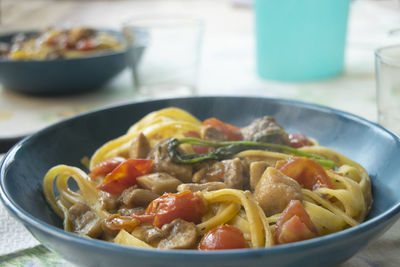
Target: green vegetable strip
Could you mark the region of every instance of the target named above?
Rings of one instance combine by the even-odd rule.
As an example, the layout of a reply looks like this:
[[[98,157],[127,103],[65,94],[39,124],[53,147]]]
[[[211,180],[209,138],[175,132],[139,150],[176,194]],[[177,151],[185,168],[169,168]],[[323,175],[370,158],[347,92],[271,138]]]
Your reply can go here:
[[[309,153],[287,146],[278,144],[257,142],[255,141],[226,141],[222,142],[199,139],[200,138],[174,138],[166,140],[167,146],[167,151],[172,160],[177,163],[196,163],[208,160],[220,160],[229,158],[242,151],[250,149],[261,149],[268,148],[277,149],[299,156],[310,158],[318,162],[323,166],[329,168],[334,168],[336,165],[334,161]],[[215,151],[207,154],[193,154],[185,155],[179,152],[177,149],[180,144],[188,144],[214,147],[218,147]]]

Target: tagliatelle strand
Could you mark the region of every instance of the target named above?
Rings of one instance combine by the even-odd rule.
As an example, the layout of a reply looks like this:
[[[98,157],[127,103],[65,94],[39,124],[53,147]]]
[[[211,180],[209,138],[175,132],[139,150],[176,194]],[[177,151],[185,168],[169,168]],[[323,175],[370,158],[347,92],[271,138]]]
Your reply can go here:
[[[65,210],[77,202],[82,201],[91,206],[100,218],[105,218],[110,214],[100,208],[98,191],[94,182],[92,182],[90,177],[83,171],[78,168],[65,165],[57,165],[48,171],[45,176],[43,182],[43,191],[47,201],[53,209],[61,218],[65,218]],[[72,192],[67,183],[70,178],[75,180],[79,188],[79,192]],[[59,192],[59,197],[57,199],[53,188],[55,180]]]
[[[239,212],[240,208],[239,204],[233,203],[221,203],[218,211],[216,215],[205,221],[201,223],[196,225],[197,228],[200,234],[204,234],[211,230],[213,228],[219,225],[225,224],[226,223],[234,217]]]
[[[265,238],[265,236],[271,236],[269,227],[264,227],[269,224],[263,222],[267,220],[265,216],[261,216],[259,211],[258,206],[252,198],[250,192],[247,191],[247,193],[243,191],[234,189],[221,189],[221,190],[206,192],[202,193],[203,197],[210,203],[229,201],[242,205],[244,209],[249,222],[252,246],[255,247],[271,246],[272,244],[270,242],[273,238]]]
[[[126,154],[129,149],[131,141],[141,132],[147,137],[152,145],[167,138],[178,135],[178,136],[183,137],[186,132],[190,131],[199,132],[201,123],[194,117],[185,111],[175,108],[166,108],[161,110],[150,113],[135,124],[128,130],[126,134],[108,142],[96,150],[90,161],[90,169],[93,169],[96,165],[105,160],[119,155],[120,154]]]

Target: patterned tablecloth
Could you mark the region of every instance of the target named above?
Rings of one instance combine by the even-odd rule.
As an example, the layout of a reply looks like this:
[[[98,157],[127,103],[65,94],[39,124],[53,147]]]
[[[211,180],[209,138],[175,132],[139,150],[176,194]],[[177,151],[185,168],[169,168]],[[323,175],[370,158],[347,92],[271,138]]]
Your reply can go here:
[[[124,18],[152,10],[175,14],[180,12],[188,15],[202,18],[205,23],[205,28],[197,95],[235,95],[294,99],[328,106],[356,114],[372,121],[376,121],[374,62],[374,51],[377,47],[400,42],[400,36],[389,36],[388,32],[394,28],[400,28],[400,14],[395,1],[353,1],[350,16],[348,38],[346,50],[346,65],[344,75],[327,80],[305,83],[284,83],[259,80],[255,73],[253,26],[252,12],[241,5],[237,7],[227,0],[222,1],[112,1],[112,5],[102,2],[56,1],[49,5],[47,0],[23,1],[24,5],[18,5],[21,1],[4,0],[2,13],[11,15],[3,17],[3,23],[19,28],[28,27],[42,27],[48,24],[63,25],[83,24],[100,26],[119,27]],[[82,95],[58,98],[54,97],[34,97],[17,94],[0,88],[0,139],[30,134],[52,123],[79,113],[97,108],[147,99],[133,91],[130,78],[130,72],[126,70],[109,84],[99,91]],[[23,226],[8,215],[4,207],[0,203],[0,256],[0,266],[69,266],[62,258],[40,245]],[[383,236],[371,244],[341,266],[400,266],[400,224],[399,222]],[[100,19],[96,14],[105,14],[105,8],[108,15]],[[6,29],[0,25],[0,32]]]

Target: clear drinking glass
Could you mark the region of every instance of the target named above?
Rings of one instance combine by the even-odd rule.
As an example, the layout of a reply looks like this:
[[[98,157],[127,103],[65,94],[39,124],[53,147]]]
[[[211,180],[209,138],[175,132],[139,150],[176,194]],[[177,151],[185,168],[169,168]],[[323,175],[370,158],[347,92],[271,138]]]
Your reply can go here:
[[[392,131],[400,135],[400,44],[395,46],[391,46],[378,49],[375,54],[377,91],[378,122],[383,126]]]
[[[171,97],[196,94],[197,79],[202,35],[202,24],[200,20],[188,18],[142,18],[130,20],[123,25],[123,31],[128,43],[128,58],[131,69],[132,67],[133,82],[135,90],[144,95],[154,97]]]

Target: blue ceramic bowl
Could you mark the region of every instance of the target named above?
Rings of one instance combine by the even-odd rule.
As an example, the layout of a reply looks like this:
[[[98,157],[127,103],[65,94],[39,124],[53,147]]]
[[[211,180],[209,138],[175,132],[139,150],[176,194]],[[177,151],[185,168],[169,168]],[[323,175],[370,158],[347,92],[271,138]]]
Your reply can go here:
[[[91,112],[61,122],[47,128],[21,141],[9,151],[2,164],[0,174],[1,197],[8,210],[29,229],[31,233],[47,247],[80,266],[189,266],[193,267],[216,266],[330,266],[343,262],[384,232],[398,219],[400,208],[400,195],[397,190],[400,186],[400,139],[378,125],[356,116],[328,108],[292,101],[272,99],[232,97],[196,97],[194,98],[170,99],[130,104]],[[319,140],[321,144],[332,148],[355,160],[365,167],[372,179],[374,201],[372,209],[366,221],[358,226],[333,234],[310,240],[268,248],[207,252],[192,250],[163,250],[134,248],[82,237],[63,231],[62,222],[47,205],[42,193],[42,179],[47,170],[53,166],[61,163],[79,166],[81,158],[85,155],[89,156],[105,142],[126,132],[130,125],[137,121],[149,112],[173,105],[185,109],[202,119],[214,116],[242,127],[253,119],[265,115],[273,115],[288,131],[295,132],[300,131]]]
[[[110,51],[90,56],[70,59],[30,60],[13,60],[5,59],[0,57],[0,82],[5,89],[33,95],[58,95],[71,94],[92,91],[100,88],[124,69],[127,65],[126,50],[120,51]],[[12,38],[18,33],[12,33],[0,36],[0,42],[10,43]],[[106,30],[111,34],[115,36],[124,42],[121,32]],[[34,32],[25,32],[25,34],[34,34]]]

